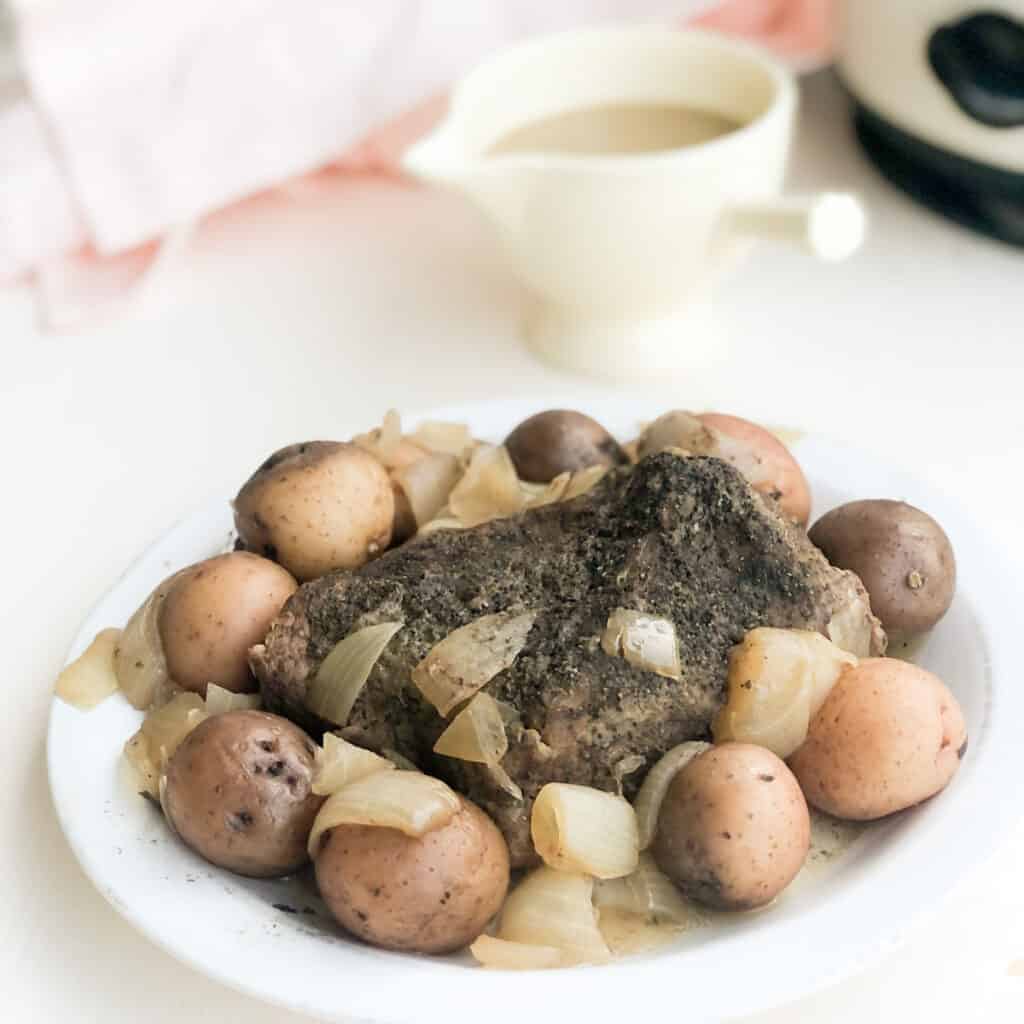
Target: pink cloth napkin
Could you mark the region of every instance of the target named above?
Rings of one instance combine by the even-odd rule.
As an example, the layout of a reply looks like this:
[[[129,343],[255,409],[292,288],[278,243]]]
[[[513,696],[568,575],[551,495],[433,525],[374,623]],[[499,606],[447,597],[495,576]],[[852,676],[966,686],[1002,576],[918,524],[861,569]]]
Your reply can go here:
[[[433,124],[445,108],[444,88],[487,53],[529,35],[611,20],[698,18],[705,24],[767,40],[783,53],[812,53],[827,49],[829,0],[570,0],[491,0],[459,5],[413,0],[358,0],[342,3],[307,0],[178,0],[173,4],[124,0],[11,0],[26,91],[21,98],[0,108],[0,280],[35,276],[44,317],[51,326],[73,325],[108,307],[153,268],[163,247],[212,211],[321,169],[390,170],[404,147]]]

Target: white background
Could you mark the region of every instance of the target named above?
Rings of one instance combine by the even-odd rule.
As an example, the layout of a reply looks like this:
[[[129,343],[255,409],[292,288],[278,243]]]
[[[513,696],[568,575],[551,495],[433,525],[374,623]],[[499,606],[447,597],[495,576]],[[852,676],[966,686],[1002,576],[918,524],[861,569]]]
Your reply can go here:
[[[203,979],[135,935],[89,886],[66,848],[49,804],[44,768],[44,728],[52,681],[83,614],[143,548],[207,496],[229,496],[267,452],[291,440],[343,436],[374,421],[391,405],[411,410],[470,398],[553,394],[592,387],[536,365],[516,339],[522,295],[508,278],[488,233],[456,199],[368,179],[334,192],[253,205],[206,226],[186,254],[112,323],[61,335],[37,333],[29,291],[0,291],[0,418],[4,471],[0,488],[0,630],[6,703],[0,807],[0,979],[5,1021],[244,1021],[248,1024],[292,1024],[301,1018],[259,1005]],[[764,246],[722,291],[722,313],[731,338],[730,358],[695,373],[647,387],[653,413],[672,406],[716,408],[828,433],[900,461],[960,498],[1003,544],[1006,558],[1018,564],[1024,461],[1024,254],[968,234],[915,207],[876,176],[854,146],[842,96],[831,77],[810,79],[791,180],[797,188],[854,187],[867,198],[874,220],[868,246],[846,265],[824,268],[789,250]],[[858,977],[795,1004],[750,1019],[758,1024],[975,1019],[1019,1022],[1024,1011],[1024,892],[1019,875],[1024,831],[1005,843],[987,869],[934,895],[943,908],[927,932]],[[1006,779],[1006,800],[1020,800],[1020,780]],[[982,835],[984,819],[962,823]]]

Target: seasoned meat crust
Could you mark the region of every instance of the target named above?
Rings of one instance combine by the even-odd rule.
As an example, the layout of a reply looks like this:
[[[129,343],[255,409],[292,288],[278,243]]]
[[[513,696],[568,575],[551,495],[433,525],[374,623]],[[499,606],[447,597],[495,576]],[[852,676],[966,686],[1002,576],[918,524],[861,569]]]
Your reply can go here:
[[[515,865],[535,860],[528,832],[532,799],[547,781],[566,781],[633,794],[648,767],[673,744],[708,736],[710,721],[724,699],[728,650],[757,625],[824,630],[832,614],[859,598],[867,608],[868,597],[857,576],[831,567],[800,529],[787,522],[725,461],[665,453],[649,456],[633,469],[614,471],[585,496],[470,529],[438,531],[396,549],[355,572],[334,574],[301,586],[250,658],[268,710],[286,715],[313,732],[330,728],[304,707],[307,683],[336,642],[355,629],[383,621],[405,622],[374,668],[341,735],[373,750],[393,749],[450,783],[489,812],[507,837]],[[503,793],[482,766],[433,755],[432,746],[447,724],[411,683],[410,671],[445,635],[482,615],[507,610],[537,610],[536,622],[515,664],[489,682],[486,692],[518,709],[522,723],[509,726],[509,750],[501,764],[525,792],[521,802]],[[611,611],[620,606],[673,620],[678,639],[683,679],[675,682],[603,653],[598,640]],[[877,620],[869,614],[873,654],[884,653],[886,639]]]

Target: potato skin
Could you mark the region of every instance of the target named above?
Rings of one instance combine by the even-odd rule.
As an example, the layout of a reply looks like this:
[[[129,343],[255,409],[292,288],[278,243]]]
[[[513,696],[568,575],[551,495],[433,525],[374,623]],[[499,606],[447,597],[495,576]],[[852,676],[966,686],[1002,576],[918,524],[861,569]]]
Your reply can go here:
[[[577,410],[545,410],[526,419],[509,434],[504,443],[520,478],[528,482],[547,483],[563,472],[573,472],[595,465],[613,466],[627,463],[627,457],[616,441],[601,424]]]
[[[801,467],[785,445],[769,431],[757,424],[742,418],[721,413],[709,412],[696,416],[704,425],[717,430],[731,438],[749,445],[769,479],[767,483],[755,485],[755,489],[774,496],[783,512],[801,525],[806,525],[810,517],[811,497],[809,485]]]
[[[910,807],[941,791],[956,773],[967,744],[966,727],[959,704],[944,684],[929,671],[897,659],[872,658],[844,671],[810,724],[807,740],[788,760],[810,804],[837,817],[855,820],[872,820]]]
[[[766,749],[751,744],[730,742],[711,748],[689,762],[672,780],[662,805],[652,852],[658,865],[687,897],[712,907],[730,910],[750,910],[770,902],[792,881],[805,861],[810,841],[809,810],[796,780],[783,761]]]
[[[365,941],[388,949],[445,954],[462,948],[477,938],[502,905],[509,885],[509,855],[504,839],[489,817],[472,803],[460,798],[462,807],[448,824],[417,839],[394,829],[353,825],[336,827],[325,834],[315,864],[317,882],[323,899],[341,926]]]
[[[185,843],[211,863],[250,877],[276,877],[294,872],[308,861],[306,845],[313,822],[324,798],[311,793],[315,744],[302,730],[284,718],[264,712],[248,710],[228,712],[208,718],[188,735],[169,761],[163,804],[171,823]]]
[[[263,641],[270,624],[297,587],[297,582],[285,569],[270,560],[248,552],[238,551],[213,557],[190,567],[177,575],[160,610],[159,631],[171,678],[181,687],[205,695],[207,683],[211,682],[235,692],[254,690],[256,685],[248,666],[247,653],[250,647]]]
[[[271,557],[303,582],[339,569],[357,569],[390,545],[394,516],[394,498],[387,472],[377,459],[353,444],[340,442],[314,441],[285,447],[268,458],[241,488],[234,503],[236,529],[245,548]]]
[[[872,611],[879,617],[885,629],[911,636],[925,632],[937,623],[949,608],[955,592],[956,566],[952,546],[946,534],[935,520],[919,509],[904,502],[884,499],[870,499],[847,503],[822,516],[809,531],[809,537],[834,566],[856,572],[869,594]]]

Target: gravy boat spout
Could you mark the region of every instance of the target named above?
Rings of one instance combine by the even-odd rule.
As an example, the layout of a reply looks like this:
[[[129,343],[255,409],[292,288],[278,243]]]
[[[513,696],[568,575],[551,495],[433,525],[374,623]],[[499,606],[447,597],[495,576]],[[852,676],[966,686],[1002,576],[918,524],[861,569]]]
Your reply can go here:
[[[529,194],[534,176],[515,161],[501,160],[477,151],[467,144],[458,129],[442,125],[434,133],[410,147],[401,159],[401,167],[410,176],[431,185],[445,188],[461,194],[483,212],[502,233],[507,232],[520,217],[525,198]]]
[[[407,174],[428,184],[452,187],[461,187],[471,172],[471,167],[476,161],[465,153],[464,148],[454,132],[442,128],[411,146],[401,158],[400,165]]]

